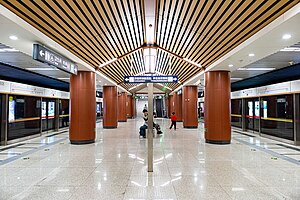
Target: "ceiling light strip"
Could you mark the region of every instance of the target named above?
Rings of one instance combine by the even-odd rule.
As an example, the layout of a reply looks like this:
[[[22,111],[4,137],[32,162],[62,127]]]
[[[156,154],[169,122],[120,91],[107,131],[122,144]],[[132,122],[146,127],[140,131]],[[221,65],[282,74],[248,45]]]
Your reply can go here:
[[[113,59],[106,62],[102,64],[100,64],[98,69],[102,68],[117,61],[118,60],[119,60],[129,55],[130,55],[135,52],[144,47],[142,46],[140,47],[135,49],[129,52],[122,55],[117,58],[113,58]]]
[[[243,71],[269,71],[277,69],[275,68],[239,68],[236,70]]]
[[[187,58],[184,58],[174,53],[159,46],[157,46],[157,48],[167,53],[172,55],[177,58],[181,60],[185,60],[183,61],[187,62],[192,65],[200,68],[204,68],[200,65],[202,64],[199,64]]]

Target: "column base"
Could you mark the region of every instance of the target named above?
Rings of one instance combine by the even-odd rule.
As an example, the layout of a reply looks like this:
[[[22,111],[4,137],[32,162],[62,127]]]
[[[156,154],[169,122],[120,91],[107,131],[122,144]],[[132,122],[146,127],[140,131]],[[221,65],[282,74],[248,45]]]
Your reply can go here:
[[[116,126],[103,126],[103,128],[108,129],[113,129],[118,127]]]
[[[193,129],[197,129],[199,127],[197,126],[184,126],[184,128]]]
[[[70,143],[75,145],[88,144],[95,143],[95,140],[70,140]]]
[[[207,143],[214,144],[220,144],[221,145],[225,144],[229,144],[232,142],[229,140],[230,141],[226,140],[207,140],[206,138],[205,142]]]

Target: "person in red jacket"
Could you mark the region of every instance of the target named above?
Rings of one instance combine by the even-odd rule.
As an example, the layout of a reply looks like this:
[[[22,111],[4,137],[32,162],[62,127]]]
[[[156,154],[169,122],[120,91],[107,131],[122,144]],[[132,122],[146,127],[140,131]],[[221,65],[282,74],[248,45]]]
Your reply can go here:
[[[171,124],[170,128],[171,130],[174,124],[174,130],[176,130],[176,124],[177,118],[175,114],[175,112],[172,112],[171,120]]]

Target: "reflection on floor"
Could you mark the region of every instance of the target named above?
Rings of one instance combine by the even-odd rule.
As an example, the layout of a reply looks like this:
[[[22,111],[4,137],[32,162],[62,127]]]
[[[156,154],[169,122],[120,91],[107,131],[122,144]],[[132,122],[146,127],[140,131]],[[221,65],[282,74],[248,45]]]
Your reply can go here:
[[[82,199],[86,200],[97,199],[224,199],[300,199],[300,166],[294,154],[296,150],[288,148],[273,140],[257,137],[251,137],[233,132],[232,144],[223,146],[204,143],[202,123],[198,129],[182,129],[182,123],[178,123],[178,130],[168,130],[169,120],[161,119],[155,119],[161,125],[164,135],[154,138],[154,173],[147,173],[147,140],[138,138],[138,130],[143,120],[129,120],[125,123],[119,123],[118,129],[102,129],[101,124],[97,124],[97,140],[95,144],[83,145],[70,145],[65,134],[57,135],[48,138],[59,142],[42,148],[37,144],[41,144],[45,137],[38,138],[25,142],[29,145],[20,146],[31,148],[30,153],[22,156],[26,148],[17,148],[12,153],[16,153],[20,158],[4,163],[7,157],[1,158],[0,167],[0,199]],[[284,159],[287,156],[293,160]]]

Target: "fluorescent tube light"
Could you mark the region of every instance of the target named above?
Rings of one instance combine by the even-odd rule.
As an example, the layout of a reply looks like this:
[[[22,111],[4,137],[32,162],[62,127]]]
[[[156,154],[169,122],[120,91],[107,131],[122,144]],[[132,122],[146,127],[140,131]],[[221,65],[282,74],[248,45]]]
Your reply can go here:
[[[287,52],[299,52],[300,50],[300,48],[296,47],[287,47],[285,48],[280,50],[280,51]]]
[[[2,48],[4,49],[0,49],[0,52],[18,52],[20,51],[13,48]]]
[[[59,69],[55,68],[25,68],[25,69],[33,71],[56,71]]]
[[[229,78],[232,80],[236,80],[236,81],[244,79],[242,78]]]
[[[245,71],[269,71],[277,69],[275,68],[239,68],[236,70]]]

